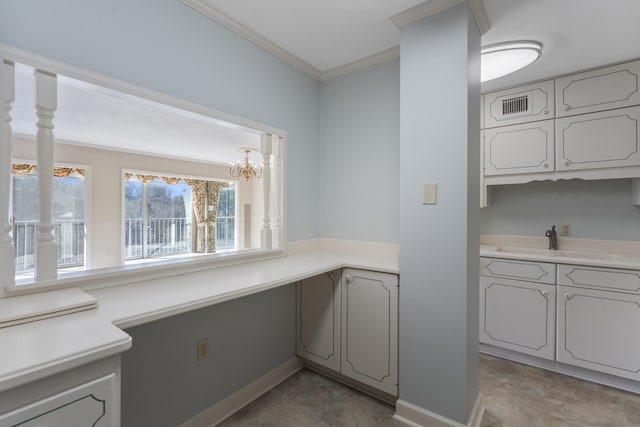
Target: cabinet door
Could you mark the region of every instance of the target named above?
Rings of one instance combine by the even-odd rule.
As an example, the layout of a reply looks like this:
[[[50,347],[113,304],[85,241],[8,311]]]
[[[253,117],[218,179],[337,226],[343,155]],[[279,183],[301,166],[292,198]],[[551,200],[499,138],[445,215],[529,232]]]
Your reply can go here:
[[[630,166],[640,165],[639,135],[640,107],[633,107],[623,109],[587,114],[579,116],[556,119],[556,171]]]
[[[487,276],[498,277],[516,280],[532,281],[541,283],[556,284],[556,264],[550,263],[494,258],[480,257],[480,275]]]
[[[0,426],[41,427],[39,426],[54,427],[87,426],[104,427],[114,427],[120,425],[117,397],[116,374],[111,374],[55,395],[51,397],[31,404],[4,415],[0,415]]]
[[[557,117],[562,117],[631,106],[640,104],[639,80],[640,70],[640,60],[627,63],[563,77],[556,80],[556,105]]]
[[[303,280],[297,285],[297,355],[336,371],[340,371],[340,291],[339,272],[335,271]]]
[[[480,341],[497,346],[547,359],[553,360],[555,349],[555,286],[546,284],[487,277],[480,277]]]
[[[541,120],[552,119],[554,116],[554,82],[551,80],[490,93],[484,95],[484,129],[489,128]]]
[[[628,270],[572,265],[558,265],[558,283],[569,286],[592,288],[607,291],[618,291],[628,293],[640,294],[640,271],[634,270]]]
[[[640,381],[640,296],[620,293],[560,286],[558,286],[558,328],[557,361]]]
[[[352,269],[345,269],[343,273],[342,306],[342,374],[390,394],[397,395],[398,309],[398,276],[390,274]]]
[[[536,122],[484,130],[484,156],[485,162],[484,167],[485,175],[500,175],[526,173],[537,173],[553,171],[554,159],[554,120]]]

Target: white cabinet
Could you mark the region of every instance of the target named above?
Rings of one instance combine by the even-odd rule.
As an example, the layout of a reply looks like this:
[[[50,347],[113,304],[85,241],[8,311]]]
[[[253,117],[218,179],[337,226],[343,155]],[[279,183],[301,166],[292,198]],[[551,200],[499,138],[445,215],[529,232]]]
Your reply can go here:
[[[484,130],[484,172],[486,176],[496,175],[549,172],[554,169],[554,120],[542,121]]]
[[[398,343],[398,279],[397,275],[351,269],[343,270],[341,354],[342,374],[393,395],[397,395],[398,370],[397,372]]]
[[[484,95],[483,116],[484,129],[489,128],[541,120],[550,119],[554,117],[554,84],[553,80],[546,81],[490,93]]]
[[[303,280],[297,284],[297,354],[307,359],[336,371],[340,371],[340,271],[335,271]]]
[[[555,279],[555,266],[545,263],[523,262],[499,259],[481,258],[481,274],[487,274],[486,266],[495,268],[503,277],[480,276],[480,342],[552,360],[555,356],[555,285],[530,281],[508,279],[503,276],[541,278],[546,277]]]
[[[621,109],[587,114],[557,119],[556,127],[557,171],[568,170],[591,169],[640,165],[640,126],[640,106]]]
[[[340,275],[338,271],[303,280],[298,284],[297,291],[297,354],[310,361],[323,366],[366,385],[397,397],[398,367],[398,275],[353,269],[344,269]]]
[[[626,63],[572,75],[556,79],[556,107],[557,117],[562,117],[631,106],[640,104],[639,78],[640,74],[640,61]]]
[[[640,296],[636,295],[563,286],[558,286],[558,328],[557,361],[635,380],[640,380]]]
[[[120,427],[120,357],[112,357],[34,382],[0,393],[0,426],[5,427],[76,427]]]

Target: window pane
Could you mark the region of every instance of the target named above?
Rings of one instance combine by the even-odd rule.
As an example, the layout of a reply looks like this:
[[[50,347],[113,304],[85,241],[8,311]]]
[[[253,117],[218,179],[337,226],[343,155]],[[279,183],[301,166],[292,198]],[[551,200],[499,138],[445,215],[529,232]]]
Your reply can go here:
[[[125,259],[143,258],[143,183],[133,180],[129,180],[125,182],[125,222],[124,227],[125,249]]]
[[[148,257],[171,254],[191,252],[191,216],[190,211],[191,189],[189,185],[182,183],[170,185],[159,180],[145,184],[147,193],[147,249],[146,253]]]
[[[52,220],[57,248],[57,262],[58,268],[84,266],[85,238],[85,179],[80,176],[70,176],[68,177],[54,177],[52,189]],[[16,275],[26,277],[33,276],[36,247],[37,224],[39,216],[37,178],[35,173],[25,175],[12,175],[13,205],[13,214],[15,218],[13,237],[16,255]]]
[[[235,184],[231,184],[227,187],[221,189],[216,222],[216,249],[218,252],[223,251],[235,250]]]

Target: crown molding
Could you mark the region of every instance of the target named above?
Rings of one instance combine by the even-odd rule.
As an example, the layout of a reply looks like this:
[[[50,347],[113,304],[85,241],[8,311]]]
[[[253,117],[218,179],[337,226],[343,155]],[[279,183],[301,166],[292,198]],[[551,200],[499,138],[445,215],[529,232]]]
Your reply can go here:
[[[486,33],[490,27],[483,0],[429,0],[392,17],[391,21],[399,28],[440,12],[457,5],[468,1],[481,34]]]
[[[209,5],[203,0],[180,0],[181,2],[214,21],[302,71],[319,81],[324,81],[380,63],[400,57],[400,47],[396,46],[343,65],[323,71],[320,70],[252,30],[248,27],[238,22]],[[482,34],[486,33],[490,27],[483,0],[429,0],[424,3],[392,17],[391,21],[399,28],[464,2],[468,1],[477,24]]]
[[[279,46],[242,24],[236,21],[209,5],[204,0],[179,0],[183,3],[251,42],[290,64],[318,80],[322,80],[322,72],[297,56]]]
[[[339,76],[363,69],[367,67],[391,60],[400,57],[400,46],[396,46],[385,50],[360,59],[344,65],[327,70],[322,73],[321,81],[325,81]]]

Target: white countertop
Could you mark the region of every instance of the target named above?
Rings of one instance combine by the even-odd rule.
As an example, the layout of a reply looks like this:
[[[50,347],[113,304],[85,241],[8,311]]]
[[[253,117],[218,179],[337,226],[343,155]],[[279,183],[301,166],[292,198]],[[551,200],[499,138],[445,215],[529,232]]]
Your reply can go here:
[[[560,238],[558,250],[547,250],[547,237],[482,235],[481,239],[480,256],[485,257],[511,259],[542,262],[612,268],[640,270],[640,242]]]
[[[397,253],[390,252],[378,244],[374,244],[373,248],[382,250],[355,250],[347,245],[339,249],[306,251],[278,258],[139,282],[132,284],[86,291],[98,300],[98,308],[81,312],[0,329],[0,392],[60,372],[125,351],[132,346],[131,338],[121,329],[130,327],[292,283],[302,279],[343,267],[351,267],[393,273],[399,273]]]

